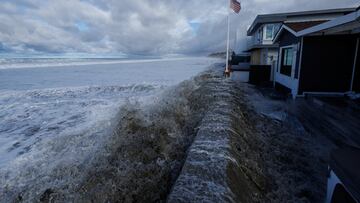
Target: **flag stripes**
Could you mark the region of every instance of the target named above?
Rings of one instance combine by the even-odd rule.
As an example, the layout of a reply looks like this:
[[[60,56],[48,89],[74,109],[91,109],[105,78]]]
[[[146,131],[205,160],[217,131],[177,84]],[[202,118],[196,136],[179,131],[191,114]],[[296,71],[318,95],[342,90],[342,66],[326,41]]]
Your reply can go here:
[[[241,5],[240,2],[239,2],[236,0],[229,0],[232,2],[230,4],[231,10],[232,8],[235,13],[239,13],[241,9]]]

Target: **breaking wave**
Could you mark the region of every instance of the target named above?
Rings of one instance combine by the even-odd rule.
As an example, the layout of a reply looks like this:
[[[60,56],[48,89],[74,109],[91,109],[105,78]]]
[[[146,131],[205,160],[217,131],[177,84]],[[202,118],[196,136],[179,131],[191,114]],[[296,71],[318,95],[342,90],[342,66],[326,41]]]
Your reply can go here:
[[[23,93],[10,92],[0,97],[1,108],[14,109],[5,114],[0,115],[0,119],[5,119],[4,124],[0,126],[0,133],[7,133],[5,140],[1,140],[5,145],[0,148],[1,152],[5,151],[11,154],[4,158],[0,158],[2,163],[8,163],[8,167],[0,168],[0,202],[19,201],[46,201],[65,202],[69,201],[84,202],[88,201],[103,202],[129,202],[148,201],[152,202],[165,200],[171,186],[175,181],[186,157],[186,151],[195,136],[198,126],[212,99],[211,90],[202,84],[208,82],[206,78],[219,76],[219,72],[213,68],[172,88],[150,85],[138,85],[122,87],[111,86],[107,87],[92,87],[30,91]],[[56,114],[57,109],[67,106],[67,111],[62,113],[69,116],[52,115],[47,119],[42,110]],[[13,143],[6,139],[14,140],[14,135],[19,142]],[[119,97],[112,96],[119,93]],[[108,115],[105,119],[102,115]],[[14,122],[17,118],[16,127]],[[15,156],[15,160],[10,162]]]

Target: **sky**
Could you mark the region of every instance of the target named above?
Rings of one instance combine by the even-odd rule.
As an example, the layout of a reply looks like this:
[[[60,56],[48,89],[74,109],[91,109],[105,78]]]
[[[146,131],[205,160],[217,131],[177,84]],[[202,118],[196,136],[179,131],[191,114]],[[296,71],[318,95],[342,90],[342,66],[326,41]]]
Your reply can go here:
[[[0,53],[29,55],[34,54],[69,54],[73,53],[111,55],[140,55],[199,54],[223,51],[226,45],[226,23],[229,0],[0,0]],[[231,47],[239,51],[246,49],[246,30],[257,15],[278,12],[284,12],[359,6],[360,2],[356,0],[243,0],[240,14],[231,14]],[[235,46],[235,35],[237,35],[237,43]]]

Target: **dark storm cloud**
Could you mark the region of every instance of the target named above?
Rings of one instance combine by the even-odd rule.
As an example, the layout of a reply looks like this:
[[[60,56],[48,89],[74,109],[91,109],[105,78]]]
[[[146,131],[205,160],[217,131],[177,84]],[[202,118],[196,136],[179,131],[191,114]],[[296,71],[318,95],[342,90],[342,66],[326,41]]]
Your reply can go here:
[[[0,0],[0,49],[20,53],[47,52],[54,53],[78,52],[87,53],[118,53],[143,54],[197,53],[223,50],[225,46],[226,26],[227,0],[143,0],[80,0],[54,1],[32,0]],[[314,9],[318,9],[356,6],[358,0],[247,0],[242,1],[243,9],[240,14],[231,16],[232,27],[231,34],[232,38],[238,31],[238,49],[246,47],[245,33],[248,26],[258,13],[284,12]]]

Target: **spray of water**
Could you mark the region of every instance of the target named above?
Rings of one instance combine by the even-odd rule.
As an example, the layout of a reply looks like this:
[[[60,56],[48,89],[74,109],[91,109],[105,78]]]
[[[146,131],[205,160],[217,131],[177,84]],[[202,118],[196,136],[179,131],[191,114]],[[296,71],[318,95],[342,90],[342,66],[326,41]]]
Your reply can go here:
[[[0,190],[1,202],[18,201],[32,202],[37,201],[46,201],[64,202],[68,201],[85,202],[91,201],[100,202],[129,202],[148,201],[152,202],[165,200],[183,165],[187,150],[197,132],[197,127],[205,114],[213,100],[210,89],[205,85],[210,77],[218,77],[218,71],[211,69],[196,77],[184,82],[157,95],[141,100],[129,100],[120,107],[117,114],[110,123],[106,121],[97,123],[85,132],[73,132],[71,136],[61,136],[48,140],[46,149],[33,155],[35,157],[24,156],[28,160],[19,160],[18,163],[14,163],[12,169],[18,168],[19,172],[15,173],[9,169],[0,172]],[[25,163],[30,159],[36,162],[27,167]]]

